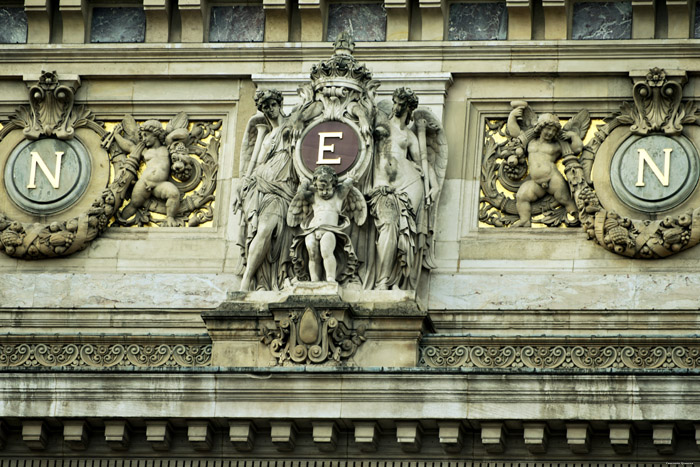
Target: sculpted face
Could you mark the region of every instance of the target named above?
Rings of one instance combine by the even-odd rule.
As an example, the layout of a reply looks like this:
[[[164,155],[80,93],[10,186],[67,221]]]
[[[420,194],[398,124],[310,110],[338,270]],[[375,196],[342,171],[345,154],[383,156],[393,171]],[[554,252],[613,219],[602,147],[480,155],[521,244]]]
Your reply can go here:
[[[402,116],[407,112],[408,108],[408,104],[405,100],[401,100],[394,97],[393,100],[393,106],[392,111],[393,115],[401,117]]]
[[[159,142],[157,136],[151,131],[146,129],[142,129],[141,132],[141,137],[144,144],[148,148],[156,146]]]
[[[267,118],[272,119],[278,119],[280,112],[280,108],[279,104],[276,100],[272,99],[268,99],[260,106],[260,110],[264,113]]]
[[[541,135],[542,139],[549,142],[553,141],[557,134],[557,129],[553,126],[546,126],[541,130]]]
[[[321,175],[315,180],[314,185],[319,196],[324,199],[330,199],[334,194],[335,188],[332,177],[327,175]]]

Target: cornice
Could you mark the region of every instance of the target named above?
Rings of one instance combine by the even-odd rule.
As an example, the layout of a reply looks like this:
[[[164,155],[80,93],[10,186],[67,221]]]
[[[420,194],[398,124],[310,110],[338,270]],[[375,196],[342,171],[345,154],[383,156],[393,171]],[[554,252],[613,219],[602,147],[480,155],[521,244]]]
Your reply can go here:
[[[517,73],[573,73],[583,71],[587,73],[616,73],[627,74],[631,68],[639,68],[651,58],[663,66],[666,62],[689,71],[699,70],[697,60],[700,56],[699,40],[686,39],[657,39],[653,40],[599,41],[514,41],[446,42],[439,41],[363,43],[356,50],[356,58],[363,62],[397,62],[403,71],[411,71],[410,61],[443,62],[442,71],[473,74],[488,73],[510,74]],[[310,64],[327,57],[330,49],[329,44],[320,42],[289,43],[174,44],[119,44],[41,45],[29,44],[0,46],[0,62],[7,64],[40,64],[48,66],[64,63],[148,64],[145,68],[123,70],[126,74],[184,76],[193,75],[238,76],[275,71],[278,67],[305,62]],[[165,63],[188,63],[221,65],[235,63],[253,65],[252,67],[189,71],[156,66]],[[90,70],[92,76],[113,75],[111,67]],[[17,71],[3,66],[0,76],[15,76]],[[536,63],[528,68],[520,68],[517,63]],[[599,61],[599,67],[592,67],[588,61]],[[297,70],[286,70],[304,72],[307,67],[303,66]]]

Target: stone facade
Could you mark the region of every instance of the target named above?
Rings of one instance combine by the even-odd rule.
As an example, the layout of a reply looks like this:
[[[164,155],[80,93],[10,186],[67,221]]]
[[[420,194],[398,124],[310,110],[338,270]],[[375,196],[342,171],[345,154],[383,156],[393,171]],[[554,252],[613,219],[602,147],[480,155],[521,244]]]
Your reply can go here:
[[[322,1],[249,3],[151,0],[107,4],[86,1],[26,1],[0,8],[0,124],[0,466],[250,466],[353,465],[372,466],[663,465],[700,460],[700,415],[695,398],[700,376],[698,231],[698,56],[692,3],[507,2],[501,5],[390,1],[360,7]],[[330,108],[341,112],[326,119],[356,128],[368,172],[340,173],[335,190],[357,189],[369,223],[347,236],[363,272],[378,255],[379,215],[372,208],[372,189],[409,196],[410,190],[372,175],[380,169],[379,154],[405,157],[397,148],[381,153],[381,143],[418,146],[414,162],[422,184],[439,165],[441,144],[446,145],[443,173],[420,187],[423,197],[439,185],[439,203],[404,203],[408,225],[425,213],[430,229],[404,236],[414,248],[411,272],[394,283],[369,278],[334,282],[325,262],[318,282],[297,281],[314,263],[302,254],[301,268],[269,287],[241,284],[249,253],[240,234],[260,210],[234,209],[248,166],[244,157],[269,146],[292,161],[296,149],[283,139],[305,135]],[[321,207],[319,187],[299,189],[314,171],[297,167],[288,202],[305,213]],[[381,11],[356,27],[366,41],[333,45],[327,31]],[[543,157],[553,169],[530,198],[520,189]],[[52,190],[80,170],[82,192],[67,201]],[[397,88],[413,89],[419,107],[393,110]],[[513,227],[524,215],[517,203],[529,203],[530,226]],[[536,123],[547,120],[560,132],[544,138]],[[270,96],[282,103],[279,114],[269,109]],[[356,215],[336,202],[336,215]],[[416,114],[430,127],[421,137]],[[388,255],[389,266],[398,264],[398,253]],[[282,219],[285,232],[300,231]],[[561,179],[564,192],[549,189]]]

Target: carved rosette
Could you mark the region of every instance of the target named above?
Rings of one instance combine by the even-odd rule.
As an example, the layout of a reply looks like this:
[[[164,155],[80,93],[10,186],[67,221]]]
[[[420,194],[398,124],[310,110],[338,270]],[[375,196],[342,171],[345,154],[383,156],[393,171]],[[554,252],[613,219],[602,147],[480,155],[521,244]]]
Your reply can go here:
[[[647,74],[644,80],[636,83],[633,90],[634,104],[623,103],[618,113],[605,120],[604,124],[599,126],[591,142],[586,146],[580,159],[570,158],[564,160],[566,175],[580,214],[580,219],[588,238],[611,252],[628,257],[649,259],[666,257],[694,246],[700,241],[700,208],[690,208],[683,214],[662,216],[658,219],[634,219],[605,208],[604,203],[600,198],[591,179],[591,171],[599,149],[615,130],[625,127],[632,135],[645,136],[656,134],[678,137],[684,129],[684,125],[698,125],[700,118],[696,105],[691,101],[682,102],[682,83],[669,80],[664,70],[653,68]]]
[[[308,307],[302,311],[290,311],[289,316],[276,322],[276,328],[264,327],[260,328],[261,340],[270,350],[272,356],[276,358],[276,364],[283,365],[346,365],[365,339],[364,334],[365,330],[364,326],[360,326],[356,329],[351,329],[348,325],[332,316],[331,312],[327,310],[320,311],[312,307]]]

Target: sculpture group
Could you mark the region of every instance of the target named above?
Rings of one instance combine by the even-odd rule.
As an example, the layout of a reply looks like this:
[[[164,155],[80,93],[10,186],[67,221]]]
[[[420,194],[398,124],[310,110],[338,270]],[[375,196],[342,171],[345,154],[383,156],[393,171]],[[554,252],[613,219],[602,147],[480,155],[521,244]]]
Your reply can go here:
[[[282,95],[274,90],[259,90],[254,97],[259,112],[248,122],[241,151],[240,179],[234,189],[233,209],[239,214],[239,243],[241,254],[241,290],[278,290],[298,281],[325,281],[371,289],[415,289],[422,272],[433,267],[435,217],[447,159],[447,148],[443,129],[439,121],[429,110],[418,108],[418,97],[407,87],[394,91],[392,101],[374,102],[378,83],[371,78],[371,73],[352,56],[353,42],[346,34],[336,40],[334,56],[312,68],[311,83],[298,89],[303,101],[286,116],[282,110]],[[317,167],[305,166],[299,155],[304,138],[312,128],[324,122],[338,122],[353,130],[359,141],[356,154],[323,157],[324,151],[333,151],[333,145],[325,146],[321,137]],[[347,169],[340,169],[341,157],[357,157]],[[342,133],[332,133],[342,139]]]

